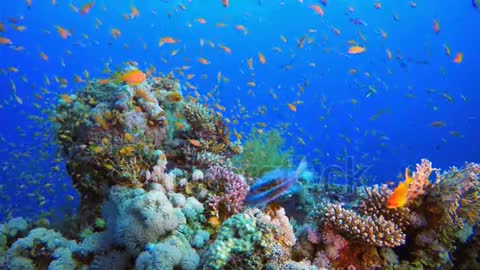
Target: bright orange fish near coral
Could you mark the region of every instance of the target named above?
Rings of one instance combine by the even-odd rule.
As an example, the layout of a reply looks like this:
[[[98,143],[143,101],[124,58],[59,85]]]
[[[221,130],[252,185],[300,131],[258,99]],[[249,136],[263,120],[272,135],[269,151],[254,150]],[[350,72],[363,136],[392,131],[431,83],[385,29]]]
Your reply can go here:
[[[387,208],[392,209],[400,207],[403,207],[407,202],[407,196],[409,189],[410,184],[412,183],[413,179],[410,175],[409,177],[409,172],[408,167],[405,171],[405,182],[400,182],[388,199],[386,205]]]
[[[137,69],[133,69],[135,70],[130,70],[118,76],[113,79],[113,82],[118,83],[124,83],[130,86],[137,86],[144,82],[146,79],[146,74],[141,71]],[[106,80],[101,80],[100,83],[102,85],[111,82],[111,80],[109,79],[104,79]]]

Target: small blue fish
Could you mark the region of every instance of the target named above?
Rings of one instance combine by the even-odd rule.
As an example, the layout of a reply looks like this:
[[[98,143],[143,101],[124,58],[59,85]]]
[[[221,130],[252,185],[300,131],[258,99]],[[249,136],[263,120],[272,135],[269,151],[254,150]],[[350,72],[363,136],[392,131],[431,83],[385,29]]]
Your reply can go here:
[[[296,182],[300,175],[305,171],[307,167],[307,163],[304,157],[295,171],[288,169],[277,169],[270,172],[265,175],[259,179],[252,185],[248,194],[245,200],[245,204],[252,206],[261,207],[265,206],[272,201],[283,195],[287,194],[289,190]]]

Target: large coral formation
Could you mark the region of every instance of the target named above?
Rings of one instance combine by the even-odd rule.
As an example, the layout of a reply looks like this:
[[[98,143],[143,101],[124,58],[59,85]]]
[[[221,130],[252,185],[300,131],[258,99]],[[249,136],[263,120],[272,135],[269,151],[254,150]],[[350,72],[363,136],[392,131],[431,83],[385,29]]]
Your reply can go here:
[[[412,240],[412,243],[408,243],[409,254],[412,259],[408,262],[402,262],[402,269],[406,269],[411,266],[422,267],[429,269],[434,268],[451,269],[455,269],[455,250],[460,246],[467,244],[474,232],[472,228],[478,226],[480,211],[480,197],[477,195],[480,190],[480,168],[478,164],[468,163],[464,168],[460,169],[453,167],[448,171],[437,175],[437,179],[435,183],[430,184],[429,188],[425,190],[422,203],[411,209],[424,218],[421,226],[409,231],[409,236]]]
[[[294,249],[294,253],[299,259],[308,258],[319,267],[354,267],[358,269],[370,269],[374,267],[382,267],[388,269],[453,269],[457,265],[463,265],[459,258],[472,258],[465,255],[475,250],[475,244],[470,251],[468,247],[479,221],[480,211],[480,201],[478,195],[480,188],[480,166],[469,162],[462,170],[454,167],[443,173],[433,168],[430,161],[423,159],[412,176],[413,180],[407,195],[408,201],[404,207],[390,209],[385,206],[393,191],[386,185],[367,187],[355,198],[362,198],[360,202],[340,201],[347,204],[334,203],[322,201],[316,205],[315,211],[311,211],[307,217],[306,222],[313,222],[306,228],[314,228],[317,224],[320,230],[331,230],[348,240],[348,244],[337,250],[338,255],[332,256],[331,243],[315,236],[315,230],[308,229],[307,237],[301,236],[302,241]],[[436,172],[436,181],[430,181],[432,172]]]
[[[386,203],[393,191],[386,185],[357,188],[339,184],[321,183],[303,179],[295,184],[295,191],[288,198],[271,203],[263,209],[245,207],[244,203],[251,181],[269,171],[288,166],[292,151],[283,151],[283,141],[277,131],[252,133],[241,157],[233,158],[243,150],[238,142],[231,143],[229,129],[220,115],[199,102],[201,96],[183,98],[181,85],[171,75],[160,78],[153,77],[136,86],[122,85],[115,82],[90,81],[85,88],[72,95],[63,95],[56,110],[57,137],[67,161],[67,169],[81,198],[81,208],[77,219],[81,226],[73,226],[68,234],[63,234],[46,223],[32,223],[17,217],[0,226],[0,268],[13,269],[206,269],[465,269],[478,266],[479,235],[477,228],[480,218],[480,166],[472,163],[442,173],[427,160],[423,159],[413,172],[405,206],[392,209],[387,208]],[[437,181],[430,181],[433,172]]]

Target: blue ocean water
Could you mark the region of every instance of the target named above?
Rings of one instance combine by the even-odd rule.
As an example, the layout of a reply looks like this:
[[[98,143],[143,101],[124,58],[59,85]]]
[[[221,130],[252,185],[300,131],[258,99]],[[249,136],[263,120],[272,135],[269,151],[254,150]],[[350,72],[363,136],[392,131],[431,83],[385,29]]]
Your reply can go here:
[[[232,129],[246,134],[260,122],[267,123],[266,129],[282,126],[288,146],[293,146],[298,160],[305,155],[318,173],[332,165],[347,167],[350,163],[368,168],[366,173],[379,183],[398,179],[397,175],[424,158],[430,159],[436,167],[460,166],[466,161],[480,161],[480,151],[477,140],[480,133],[480,97],[478,76],[480,11],[473,7],[471,1],[419,1],[414,8],[411,1],[329,1],[326,6],[316,1],[231,1],[227,9],[218,1],[96,1],[88,14],[83,15],[77,11],[88,1],[43,1],[33,0],[29,8],[24,0],[1,3],[0,20],[5,29],[0,36],[11,40],[11,44],[0,45],[0,117],[2,124],[0,131],[0,175],[1,217],[39,214],[39,210],[69,212],[77,205],[77,195],[65,170],[65,162],[58,153],[47,111],[54,108],[61,94],[70,94],[86,84],[74,82],[76,74],[86,81],[86,71],[91,78],[108,78],[104,71],[107,66],[113,71],[128,61],[135,61],[143,71],[153,66],[157,71],[166,74],[173,71],[182,84],[188,82],[198,89],[186,89],[184,94],[213,93],[207,103],[225,106],[224,117],[238,120],[238,125],[231,124]],[[367,49],[363,54],[346,53],[354,43]],[[57,25],[72,33],[67,39],[62,39],[56,31]],[[179,41],[174,44],[157,45],[162,37],[171,37]],[[320,5],[326,14],[322,16],[313,11],[310,5]],[[133,6],[138,10],[140,16],[126,20]],[[464,57],[460,64],[452,62],[457,53],[463,53]],[[190,66],[183,77],[176,72],[182,66]],[[436,19],[440,25],[440,31],[436,34],[431,26]],[[117,39],[112,36],[111,29],[117,29],[122,33]],[[258,53],[265,55],[266,64],[260,62]],[[229,81],[217,81],[218,72]],[[209,60],[208,66],[199,62],[200,57]],[[58,81],[62,78],[68,81],[63,88]],[[228,46],[232,53],[226,53],[220,46]],[[296,112],[288,108],[288,103],[295,104]],[[254,61],[252,70],[247,64],[250,58]],[[41,51],[48,56],[48,61],[42,60]],[[381,2],[381,9],[374,8],[375,2]],[[239,25],[245,26],[244,32],[236,29]],[[187,79],[187,74],[194,74],[193,79]],[[393,55],[389,60],[386,49]],[[445,46],[452,51],[446,55]],[[351,20],[362,20],[359,25]],[[436,121],[441,127],[431,126]],[[298,44],[304,38],[303,48]]]

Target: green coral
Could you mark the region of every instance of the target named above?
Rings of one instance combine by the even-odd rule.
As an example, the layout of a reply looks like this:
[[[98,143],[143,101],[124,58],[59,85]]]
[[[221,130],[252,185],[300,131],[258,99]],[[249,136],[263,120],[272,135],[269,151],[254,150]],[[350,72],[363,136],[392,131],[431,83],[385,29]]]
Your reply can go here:
[[[293,149],[285,149],[285,142],[279,130],[273,129],[263,133],[259,133],[255,130],[251,131],[246,142],[245,143],[242,154],[234,158],[234,162],[237,166],[242,168],[249,177],[257,178],[274,169],[288,167],[290,164],[291,157],[293,153]]]

